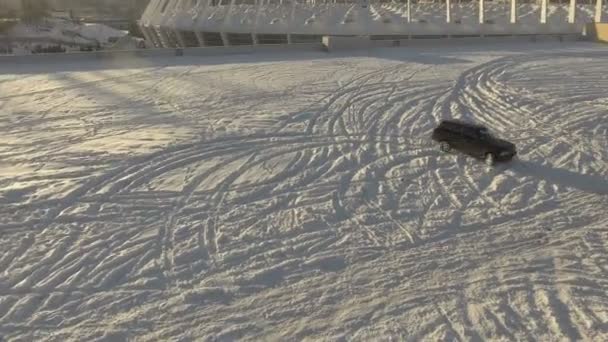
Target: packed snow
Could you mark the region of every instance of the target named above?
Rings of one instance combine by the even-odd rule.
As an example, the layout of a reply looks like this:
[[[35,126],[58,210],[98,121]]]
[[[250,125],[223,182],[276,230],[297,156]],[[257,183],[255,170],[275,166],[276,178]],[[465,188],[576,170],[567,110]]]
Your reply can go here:
[[[123,38],[128,37],[128,32],[117,30],[111,27],[101,24],[94,23],[82,24],[68,20],[53,18],[47,18],[39,24],[32,24],[20,22],[9,30],[4,38],[17,42],[21,45],[34,45],[41,42],[60,43],[71,45],[94,45],[98,43],[104,46],[112,45],[114,41]]]
[[[588,43],[556,44],[534,43],[455,48],[396,48],[340,55],[315,52],[277,55],[263,54],[209,58],[141,59],[102,65],[100,61],[0,67],[0,338],[28,341],[213,340],[497,340],[577,340],[600,341],[608,339],[608,86],[607,47]],[[487,125],[494,134],[517,143],[518,159],[492,169],[462,154],[443,154],[430,139],[430,131],[444,118],[458,118]]]

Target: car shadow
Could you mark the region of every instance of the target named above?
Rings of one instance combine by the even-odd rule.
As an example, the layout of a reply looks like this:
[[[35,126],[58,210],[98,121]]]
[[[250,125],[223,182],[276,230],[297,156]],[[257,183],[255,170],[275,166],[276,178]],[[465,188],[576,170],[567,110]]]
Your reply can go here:
[[[539,162],[517,160],[513,162],[511,170],[519,174],[533,177],[544,180],[553,184],[570,188],[574,188],[585,192],[603,195],[608,195],[608,177],[603,175],[589,174],[583,174],[565,169],[538,163]]]

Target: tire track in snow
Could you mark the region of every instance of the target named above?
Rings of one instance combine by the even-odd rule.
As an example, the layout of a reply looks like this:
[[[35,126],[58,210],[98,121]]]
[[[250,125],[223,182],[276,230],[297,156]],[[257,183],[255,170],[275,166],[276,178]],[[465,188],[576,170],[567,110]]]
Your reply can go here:
[[[369,325],[377,328],[385,318],[397,321],[421,314],[417,307],[446,308],[423,317],[430,322],[419,334],[420,339],[449,336],[432,334],[448,330],[451,337],[481,336],[512,339],[522,336],[545,337],[539,327],[558,315],[563,304],[572,304],[549,291],[536,303],[532,297],[527,304],[510,304],[511,294],[567,285],[559,282],[578,265],[554,264],[555,278],[542,276],[529,282],[516,278],[533,258],[525,253],[539,251],[536,241],[517,241],[498,248],[489,240],[499,239],[506,229],[502,222],[478,218],[460,232],[424,234],[421,229],[449,223],[443,212],[447,207],[434,202],[438,198],[452,208],[466,209],[475,198],[481,198],[482,210],[502,205],[489,186],[495,179],[459,158],[454,170],[441,160],[430,164],[437,156],[420,138],[442,114],[443,96],[448,96],[444,84],[430,89],[422,84],[404,84],[413,98],[393,88],[390,75],[369,78],[369,82],[388,85],[384,90],[376,84],[366,87],[363,80],[349,89],[357,95],[345,94],[317,115],[310,132],[229,137],[174,147],[118,165],[72,194],[71,200],[33,204],[29,207],[67,207],[48,216],[50,231],[70,220],[92,226],[67,211],[73,206],[91,205],[90,213],[108,215],[108,205],[130,209],[159,203],[159,215],[172,214],[160,243],[153,237],[139,238],[135,229],[83,237],[111,242],[112,249],[90,248],[88,259],[65,256],[50,266],[52,273],[35,275],[42,287],[26,293],[51,293],[58,284],[68,284],[75,292],[84,281],[62,281],[83,263],[93,263],[95,269],[75,275],[85,279],[83,291],[91,291],[97,299],[66,299],[66,308],[84,303],[78,316],[62,323],[61,327],[96,329],[129,326],[137,318],[163,331],[152,337],[165,336],[196,323],[204,333],[214,330],[214,318],[225,314],[234,317],[236,303],[242,317],[262,317],[272,305],[265,300],[290,298],[289,311],[279,311],[282,319],[264,318],[275,324],[299,314],[300,304],[292,301],[294,288],[316,282],[322,271],[317,265],[362,247],[346,225],[353,222],[384,253],[380,262],[351,265],[350,276],[322,279],[349,282],[348,293],[366,305],[371,302],[361,295],[365,286],[379,288],[395,298],[413,298],[409,305],[392,308],[380,301]],[[200,283],[227,285],[217,295],[230,301],[218,307],[203,295],[182,297],[159,285],[165,309],[176,313],[182,318],[166,323],[147,320],[158,311],[157,301],[140,311],[129,311],[132,303],[146,302],[145,285],[133,289],[133,295],[125,298],[101,290],[97,293],[93,283],[115,284],[116,293],[133,271],[155,258],[152,243],[163,246],[167,259],[165,268],[181,273],[169,276],[196,288]],[[392,183],[388,173],[402,165],[423,170],[406,172],[408,180],[419,184],[407,201],[422,213],[411,214],[420,224],[408,224],[393,207],[380,201],[397,195],[406,186]],[[467,279],[459,275],[486,262],[491,263],[502,254],[515,254],[520,265],[512,270],[501,270],[505,276],[496,284],[491,267],[485,269],[490,276],[480,279]],[[343,283],[324,282],[313,290],[321,298],[297,297],[311,309],[338,300]],[[211,272],[195,263],[205,254],[178,255],[194,235],[197,248],[218,252],[216,269]],[[12,308],[5,322],[13,324],[17,318],[34,317],[39,299],[29,298],[19,303],[24,308],[20,313],[10,301],[0,303],[0,307]],[[173,193],[153,190],[152,182],[187,169],[183,187]],[[425,245],[409,243],[397,251],[388,247],[395,240],[386,224],[398,229],[401,223]],[[465,99],[453,96],[460,106],[479,106],[491,93],[470,88]],[[575,318],[568,324],[557,316],[557,326],[550,329],[555,336],[577,337],[568,333],[568,325],[580,330],[580,337],[589,337]],[[467,300],[487,289],[487,298],[483,298],[478,321],[466,316]],[[335,315],[337,325],[344,327],[359,322],[361,314],[354,309],[347,315]],[[477,251],[456,250],[464,246],[445,244],[452,233],[465,244],[475,240]],[[425,275],[449,267],[447,284],[437,284],[437,279]],[[268,175],[249,182],[240,182],[247,168]],[[516,321],[525,323],[510,326],[502,322],[502,311],[517,313]],[[587,237],[588,253],[600,254],[605,250],[591,243],[597,236]],[[501,116],[490,121],[507,128],[517,122]],[[596,281],[601,278],[601,256],[593,256]],[[480,80],[488,84],[505,75],[495,71]],[[427,292],[413,296],[411,285],[430,288]],[[111,320],[101,313],[128,311],[129,318],[112,314]],[[110,221],[94,225],[99,230],[115,228]],[[217,244],[218,236],[224,232],[234,240]],[[523,212],[524,217],[547,212],[547,208]],[[506,305],[498,309],[489,302],[507,298]],[[519,306],[538,306],[533,313],[520,312]],[[89,316],[94,310],[102,319],[97,326]],[[202,302],[206,306],[204,311],[186,309]],[[453,292],[465,283],[471,293]],[[188,227],[205,217],[207,226]],[[463,297],[455,303],[443,299],[449,295]],[[594,197],[572,197],[581,201],[579,208]],[[0,264],[13,264],[16,257],[7,256]],[[589,308],[580,317],[591,317],[596,308]],[[16,289],[7,289],[6,295],[19,295]],[[530,229],[521,222],[512,229]],[[464,195],[457,193],[459,184],[465,187]],[[332,215],[348,217],[343,221],[332,219]],[[298,215],[314,219],[302,223]],[[420,268],[409,265],[433,262]],[[371,200],[360,196],[369,190]],[[89,256],[99,252],[99,261]],[[133,215],[147,216],[147,210]],[[283,289],[281,281],[293,287]],[[258,293],[260,297],[241,299]],[[197,165],[206,160],[212,165]],[[376,217],[370,224],[367,215]],[[375,267],[385,272],[372,273]],[[422,96],[427,88],[430,96]],[[259,231],[269,230],[263,237]],[[586,223],[574,222],[575,227]]]
[[[529,123],[523,127],[531,129],[547,136],[551,136],[570,147],[570,149],[584,155],[591,153],[593,158],[599,157],[594,151],[582,150],[576,142],[580,140],[579,136],[560,130],[555,129],[556,124],[546,122],[538,117],[540,112],[549,113],[553,116],[564,118],[571,117],[578,117],[562,111],[570,111],[571,107],[555,107],[539,103],[534,111],[529,109],[530,101],[539,102],[533,98],[530,100],[522,98],[522,91],[513,89],[495,79],[501,77],[510,78],[502,75],[522,64],[540,59],[542,56],[531,55],[533,56],[522,56],[504,57],[476,67],[462,75],[457,93],[472,100],[467,104],[460,103],[460,108],[467,107],[470,114],[471,110],[476,118],[480,118],[482,121],[495,124],[504,131],[508,131],[517,127],[521,129],[521,123]],[[600,171],[605,172],[604,158],[600,157],[601,164],[597,163]],[[507,120],[501,122],[503,118]]]
[[[373,116],[368,119],[359,119],[352,122],[362,122],[371,126],[368,130],[377,131],[376,124],[377,118],[383,116],[383,110],[392,107],[402,99],[408,98],[408,93],[403,95],[395,96],[383,106],[379,109],[375,111]],[[331,136],[336,136],[334,129],[335,122],[340,122],[345,126],[342,120],[346,112],[351,105],[352,97],[346,100],[346,104],[339,107],[334,113],[328,124],[328,131]],[[379,213],[387,218],[406,235],[409,241],[413,243],[419,240],[413,232],[398,222],[393,219],[391,215],[383,211],[378,205],[374,205],[370,202],[366,201],[367,205],[376,210],[380,209]],[[343,197],[348,188],[344,185],[332,198],[332,203],[334,210],[338,217],[349,217],[343,204],[344,200]],[[368,89],[364,83],[355,88],[356,93],[375,91],[374,87]],[[414,70],[403,82],[408,83],[421,70]],[[391,88],[386,96],[390,99],[395,88]],[[368,102],[364,108],[372,106],[373,102]],[[342,180],[342,184],[347,184],[351,180]],[[344,126],[343,131],[344,134],[349,134]],[[333,103],[339,101],[335,97]],[[319,118],[317,117],[314,124],[316,124]],[[362,81],[369,82],[369,78]],[[374,241],[378,242],[377,238],[374,238]],[[340,97],[344,94],[339,94],[338,97]],[[331,107],[326,107],[325,110],[327,110]],[[361,97],[357,100],[361,102]],[[364,164],[359,167],[364,167]]]
[[[31,92],[11,95],[9,96],[0,97],[0,100],[5,100],[19,97],[23,97],[42,94],[50,93],[58,91],[62,91],[72,89],[76,89],[80,88],[84,86],[88,86],[103,83],[109,81],[114,81],[124,79],[131,79],[135,76],[149,76],[149,74],[159,71],[165,68],[165,66],[162,66],[134,73],[127,75],[123,75],[96,80],[91,81],[81,82],[77,84],[73,84],[68,86],[59,87]]]
[[[524,104],[518,105],[516,91],[500,83],[497,79],[502,77],[508,79],[504,74],[519,62],[537,59],[537,56],[513,57],[502,58],[476,67],[462,75],[453,92],[446,100],[442,106],[444,113],[449,112],[448,108],[454,108],[454,102],[460,113],[466,113],[470,120],[480,118],[485,122],[506,130],[518,127],[518,122],[528,122],[532,124],[531,128],[549,136],[556,137],[574,150],[578,150],[578,145],[565,137],[549,125],[540,122],[535,114],[524,108],[529,108]],[[579,331],[574,326],[570,318],[566,317],[563,308],[571,302],[570,295],[562,291],[558,300],[557,294],[548,294],[532,286],[528,287],[531,292],[541,293],[541,302],[536,305],[537,309],[555,324],[551,333],[554,336],[569,336],[573,338],[580,338]],[[460,173],[470,189],[481,196],[483,201],[499,212],[503,216],[511,216],[500,204],[484,194],[487,187],[495,181],[494,175],[485,181],[481,188],[476,184],[480,174],[473,171],[472,167],[458,163]],[[568,107],[557,111],[556,115],[565,119]],[[534,209],[524,215],[538,215],[540,211]],[[506,289],[517,286],[519,284],[510,284]],[[588,318],[582,317],[583,322]],[[551,110],[556,108],[545,107]]]

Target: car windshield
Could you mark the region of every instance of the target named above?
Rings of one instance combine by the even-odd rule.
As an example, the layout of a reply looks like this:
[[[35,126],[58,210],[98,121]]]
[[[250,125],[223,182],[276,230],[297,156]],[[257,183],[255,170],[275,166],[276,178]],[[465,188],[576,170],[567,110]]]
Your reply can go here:
[[[478,134],[480,138],[486,139],[491,137],[491,135],[487,128],[481,128],[478,130]]]

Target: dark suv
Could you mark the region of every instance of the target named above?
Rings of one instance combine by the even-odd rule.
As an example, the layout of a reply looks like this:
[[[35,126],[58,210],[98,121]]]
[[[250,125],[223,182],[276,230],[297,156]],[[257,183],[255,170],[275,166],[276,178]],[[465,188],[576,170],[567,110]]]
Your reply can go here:
[[[511,160],[517,153],[515,145],[507,141],[496,138],[491,135],[486,127],[454,120],[443,120],[440,125],[433,130],[432,139],[438,142],[441,150],[447,152],[455,149],[480,159],[484,159],[488,165],[493,165],[498,162]]]

